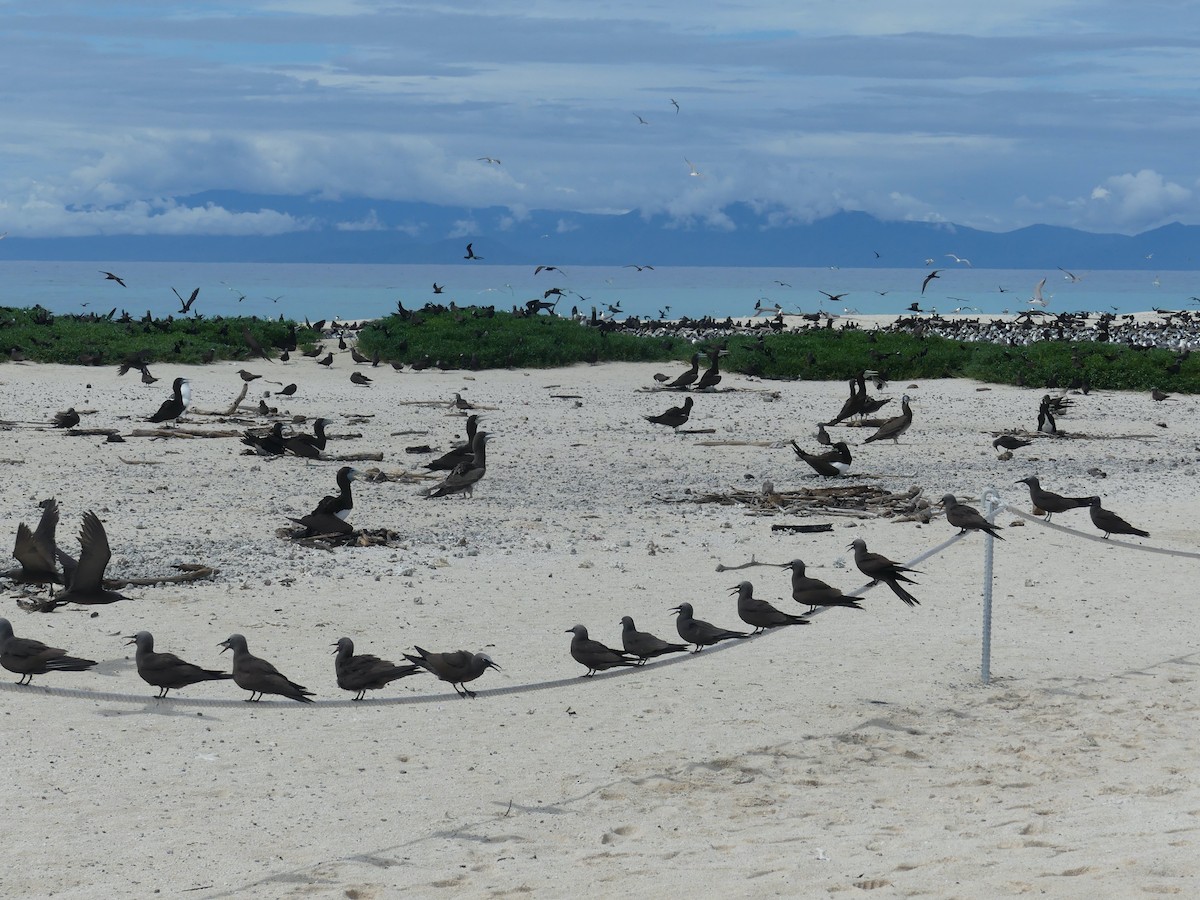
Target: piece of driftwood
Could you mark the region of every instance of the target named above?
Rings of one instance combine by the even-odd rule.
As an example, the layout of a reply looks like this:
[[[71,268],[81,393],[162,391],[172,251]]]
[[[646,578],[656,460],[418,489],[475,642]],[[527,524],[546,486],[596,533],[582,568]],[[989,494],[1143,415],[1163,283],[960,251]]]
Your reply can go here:
[[[765,566],[777,568],[782,568],[790,562],[776,563],[758,561],[753,554],[749,562],[739,565],[730,565],[718,564],[716,568],[717,572],[733,571],[740,570],[756,566]]]
[[[277,535],[299,545],[320,549],[332,550],[337,547],[362,547],[383,546],[390,547],[397,546],[403,541],[403,535],[385,528],[377,529],[362,529],[342,534],[326,534],[305,536],[304,532],[290,527],[285,527],[277,530]]]
[[[69,436],[106,436],[119,433],[119,429],[111,428],[74,428],[65,430],[62,432]]]
[[[126,459],[119,456],[118,458],[122,463],[132,465],[161,465],[163,461],[145,460],[136,460]]]
[[[777,523],[771,526],[772,531],[795,533],[815,533],[830,532],[834,529],[832,523],[826,523],[810,525]]]
[[[582,399],[582,395],[574,394],[550,394],[549,397],[556,399]]]
[[[410,429],[408,430],[404,430],[392,432],[391,431],[390,436],[412,436],[429,434],[429,429]]]
[[[698,494],[677,498],[658,498],[661,502],[676,503],[717,503],[723,505],[740,505],[746,507],[748,515],[765,515],[784,514],[798,516],[838,516],[862,519],[889,518],[917,514],[930,503],[921,496],[922,489],[915,485],[907,491],[898,493],[889,492],[878,486],[865,484],[842,484],[785,491],[776,490],[773,484],[766,482],[759,490],[733,489],[727,492]]]
[[[722,447],[725,446],[731,446],[735,447],[746,446],[760,447],[776,449],[786,446],[786,442],[778,440],[764,441],[734,440],[710,440],[695,442],[697,446]]]
[[[716,434],[716,428],[705,428],[703,429],[677,429],[675,433],[678,434]]]
[[[173,567],[180,570],[179,574],[146,578],[118,579],[104,579],[103,586],[111,591],[129,587],[140,587],[193,582],[212,578],[219,573],[218,569],[209,566],[197,564],[180,564]],[[24,597],[17,600],[18,607],[27,612],[52,612],[60,606],[54,602],[52,590],[49,596],[41,597]]]
[[[242,436],[243,432],[238,430],[203,430],[178,427],[172,428],[142,429],[134,429],[130,435],[134,437],[169,438],[229,438]]]
[[[328,460],[341,462],[371,461],[380,462],[383,460],[383,453],[378,451],[372,452],[363,452],[324,457]]]
[[[220,411],[210,411],[194,409],[194,408],[188,410],[189,415],[214,416],[223,416],[228,417],[236,414],[240,404],[244,400],[248,393],[249,383],[244,383],[240,392],[234,401],[226,410]]]

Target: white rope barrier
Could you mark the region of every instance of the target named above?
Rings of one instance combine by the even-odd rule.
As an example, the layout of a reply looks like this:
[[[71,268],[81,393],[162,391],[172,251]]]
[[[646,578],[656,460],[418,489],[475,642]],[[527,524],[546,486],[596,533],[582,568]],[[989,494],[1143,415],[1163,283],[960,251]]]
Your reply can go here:
[[[1023,519],[1037,524],[1043,527],[1087,540],[1097,542],[1107,546],[1126,548],[1140,551],[1184,558],[1200,559],[1200,553],[1168,549],[1143,545],[1109,538],[1105,538],[1101,535],[1087,533],[1051,522],[1047,522],[1042,518],[1015,508],[1000,500],[1001,508]]]
[[[358,708],[438,703],[457,698],[455,693],[413,694],[396,697],[372,697],[360,701],[342,700],[317,700],[303,704],[288,700],[248,703],[244,700],[171,696],[159,699],[151,694],[132,694],[45,686],[41,684],[19,685],[14,682],[0,682],[0,690],[46,697],[144,705],[150,708],[235,708],[248,707],[262,709],[335,708]],[[776,628],[748,638],[727,641],[707,648],[700,653],[680,653],[650,661],[639,667],[623,667],[596,674],[590,677],[579,676],[528,683],[506,687],[482,688],[474,692],[481,698],[529,693],[546,690],[569,688],[618,677],[630,677],[636,673],[708,658],[742,645],[751,643],[788,629]],[[964,534],[955,535],[905,563],[910,567],[936,555],[963,538]],[[868,583],[845,595],[859,598],[876,584]],[[819,607],[812,612],[803,614],[809,619],[834,607]]]

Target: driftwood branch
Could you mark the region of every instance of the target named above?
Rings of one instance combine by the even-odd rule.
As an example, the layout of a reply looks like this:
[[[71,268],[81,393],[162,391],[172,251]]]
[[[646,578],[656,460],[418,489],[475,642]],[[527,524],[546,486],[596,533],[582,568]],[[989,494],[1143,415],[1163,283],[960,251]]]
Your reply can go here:
[[[203,430],[178,427],[173,428],[143,429],[134,429],[130,435],[134,437],[169,438],[229,438],[242,436],[243,432],[236,430]]]
[[[181,571],[175,575],[146,578],[124,579],[105,579],[104,584],[111,589],[117,589],[133,586],[150,586],[163,584],[186,583],[209,579],[219,573],[218,569],[205,565],[184,563],[174,567]]]

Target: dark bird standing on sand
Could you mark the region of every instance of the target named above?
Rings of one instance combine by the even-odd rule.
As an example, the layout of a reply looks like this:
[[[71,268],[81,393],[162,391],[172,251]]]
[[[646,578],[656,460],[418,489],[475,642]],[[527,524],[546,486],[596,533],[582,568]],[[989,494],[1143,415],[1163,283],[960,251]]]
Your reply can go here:
[[[356,693],[352,700],[358,701],[363,699],[367,690],[376,690],[382,688],[392,681],[415,674],[420,671],[420,667],[413,665],[398,666],[391,662],[370,654],[354,654],[354,645],[352,639],[343,637],[333,646],[336,648],[335,671],[337,683],[340,688]]]
[[[460,463],[472,457],[472,443],[478,428],[478,415],[473,414],[468,417],[466,424],[467,441],[457,445],[437,459],[425,464],[425,469],[437,471],[451,471]]]
[[[162,423],[174,421],[181,417],[190,406],[191,394],[190,383],[186,378],[178,377],[173,381],[172,396],[163,402],[157,412],[152,415],[147,421],[158,423]]]
[[[805,563],[801,560],[796,559],[780,567],[791,569],[792,595],[795,602],[810,606],[810,612],[821,606],[833,606],[857,609],[862,609],[857,598],[845,595],[840,589],[831,586],[821,580],[807,576]]]
[[[794,439],[791,444],[797,456],[812,468],[817,474],[827,477],[837,477],[845,474],[850,467],[852,460],[848,445],[844,442],[840,441],[833,444],[831,450],[818,454],[810,454],[800,448]]]
[[[242,380],[247,383],[262,377],[262,376],[250,372],[244,369],[239,369],[238,373]]]
[[[639,665],[644,665],[648,659],[669,653],[686,651],[689,647],[685,644],[671,643],[661,639],[650,633],[637,630],[633,620],[629,615],[621,618],[622,632],[622,642],[625,653],[638,658]]]
[[[73,406],[67,410],[56,413],[53,420],[53,427],[63,429],[71,429],[78,425],[80,421],[80,416]]]
[[[486,473],[486,446],[489,436],[487,432],[478,431],[472,440],[472,450],[471,459],[461,461],[447,476],[442,483],[430,490],[425,497],[432,498],[466,491],[467,496],[473,498],[473,489]]]
[[[328,367],[332,366],[333,358],[333,353],[329,352],[325,357],[317,361],[320,365]]]
[[[54,596],[52,604],[47,607],[47,611],[70,602],[86,605],[100,605],[131,599],[115,591],[105,589],[103,585],[104,574],[111,557],[111,551],[104,527],[94,512],[88,511],[83,514],[81,531],[79,538],[81,549],[78,563],[60,551],[56,554],[63,566],[66,588]]]
[[[719,350],[713,350],[710,354],[710,363],[708,367],[698,380],[693,390],[703,390],[718,385],[722,379],[719,369]]]
[[[353,530],[346,520],[353,507],[351,482],[359,477],[360,473],[351,466],[342,466],[336,476],[336,482],[339,489],[337,495],[326,495],[309,514],[299,519],[294,518],[290,520],[306,528],[305,537],[323,534],[347,534]]]
[[[1053,514],[1066,511],[1070,509],[1087,507],[1091,505],[1092,497],[1073,498],[1064,496],[1042,489],[1038,477],[1030,476],[1013,482],[1026,484],[1029,490],[1031,501],[1036,509],[1044,513],[1044,521],[1049,522]]]
[[[998,450],[1002,448],[1009,451],[1013,451],[1031,445],[1032,441],[1019,438],[1013,435],[1002,435],[993,440],[993,447]]]
[[[302,686],[286,678],[270,663],[251,654],[248,649],[246,638],[240,634],[233,634],[218,645],[222,647],[222,653],[228,649],[233,651],[232,678],[238,686],[252,693],[246,702],[258,702],[266,693],[277,695],[308,704],[314,694]]]
[[[172,653],[154,651],[154,639],[149,631],[140,631],[126,638],[127,645],[136,644],[135,660],[139,676],[150,685],[161,689],[156,698],[165,698],[170,690],[186,687],[199,682],[231,679],[234,675],[222,671],[206,669],[184,661]]]
[[[700,652],[704,647],[729,639],[739,639],[749,637],[749,633],[731,631],[715,626],[708,622],[694,618],[692,604],[683,603],[671,610],[677,613],[676,626],[680,637],[687,642],[695,645],[694,653]]]
[[[730,589],[732,593],[738,593],[737,611],[740,618],[755,629],[752,633],[759,634],[770,628],[796,624],[809,624],[809,619],[779,610],[767,601],[753,597],[753,584],[748,581],[743,581]]]
[[[373,380],[359,372],[356,371],[351,374],[350,379],[352,383],[362,386],[370,385]]]
[[[899,584],[901,582],[916,584],[914,580],[908,577],[905,573],[917,573],[917,571],[899,564],[877,553],[868,551],[865,541],[859,537],[849,545],[854,551],[854,556],[856,567],[874,583],[885,583],[895,595],[909,606],[919,605],[919,601]]]
[[[905,394],[902,398],[902,414],[886,421],[878,428],[876,432],[864,440],[864,444],[883,439],[892,439],[894,444],[898,444],[898,437],[905,433],[912,425],[912,413],[909,396]]]
[[[960,534],[969,531],[982,531],[1000,540],[1004,539],[987,520],[984,516],[972,507],[959,503],[952,493],[943,496],[942,501],[947,521],[953,526],[960,528]]]
[[[43,511],[37,526],[32,532],[23,522],[19,523],[13,552],[13,557],[22,565],[18,573],[8,575],[21,582],[52,583],[61,581],[63,577],[59,573],[57,563],[56,529],[59,521],[59,508],[55,498],[48,498],[39,504]]]
[[[816,437],[817,443],[823,446],[832,446],[832,441],[825,427],[824,423],[819,423],[817,428]]]
[[[1055,418],[1053,414],[1051,400],[1047,394],[1040,403],[1037,421],[1037,432],[1053,435],[1058,434]]]
[[[1106,540],[1113,533],[1120,535],[1134,535],[1144,537],[1150,537],[1149,532],[1134,527],[1114,512],[1101,508],[1101,497],[1095,496],[1090,499],[1090,516],[1095,527],[1104,532],[1103,536]]]
[[[256,433],[248,430],[242,434],[241,442],[250,447],[259,455],[268,457],[282,455],[286,449],[282,422],[276,420],[268,433]]]
[[[434,674],[438,679],[451,684],[459,695],[464,698],[474,698],[477,694],[465,687],[465,683],[476,680],[490,668],[500,671],[500,667],[485,653],[473,653],[463,650],[441,653],[432,653],[414,645],[417,656],[405,654],[406,659]]]
[[[326,447],[327,439],[325,428],[329,421],[323,418],[318,418],[313,423],[313,434],[296,434],[284,439],[284,446],[286,451],[303,458],[317,459]]]
[[[600,642],[589,638],[586,626],[576,625],[566,631],[573,634],[570,646],[570,654],[575,661],[586,667],[587,671],[583,677],[591,677],[595,672],[617,667],[640,665],[638,661],[622,652],[608,647]]]
[[[282,388],[282,389],[274,394],[277,396],[293,396],[296,392],[298,386],[294,383],[290,383]]]
[[[691,358],[691,367],[682,374],[672,381],[664,385],[665,388],[670,389],[684,390],[698,379],[699,367],[699,353],[694,353]]]
[[[656,416],[643,416],[647,421],[657,424],[665,425],[677,429],[688,421],[693,405],[692,397],[686,397],[682,406],[670,408],[663,413]]]
[[[262,346],[251,333],[248,326],[243,326],[242,331],[243,339],[249,349],[256,355],[269,362],[272,362]]]
[[[0,666],[22,676],[17,684],[29,684],[34,676],[53,671],[82,671],[97,665],[96,661],[68,656],[65,650],[48,646],[34,639],[16,637],[8,619],[0,617]]]

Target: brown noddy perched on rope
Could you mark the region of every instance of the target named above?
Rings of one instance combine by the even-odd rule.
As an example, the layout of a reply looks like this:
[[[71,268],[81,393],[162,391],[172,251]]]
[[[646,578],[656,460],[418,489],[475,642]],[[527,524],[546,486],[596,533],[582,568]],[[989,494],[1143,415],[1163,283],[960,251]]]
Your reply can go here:
[[[732,593],[738,593],[737,612],[742,621],[754,628],[754,634],[763,633],[766,629],[795,624],[809,624],[809,619],[779,610],[767,601],[753,597],[753,584],[748,581],[743,581],[730,589]]]
[[[363,700],[366,690],[377,690],[396,680],[416,674],[421,668],[415,665],[400,666],[371,654],[354,654],[354,645],[352,639],[343,637],[335,645],[335,670],[337,683],[340,688],[355,693],[354,701]]]
[[[687,390],[685,389],[697,380],[699,372],[699,353],[694,353],[691,358],[691,367],[685,372],[672,381],[663,385],[667,389]]]
[[[1075,498],[1067,497],[1042,489],[1038,477],[1030,476],[1014,482],[1026,484],[1029,490],[1031,500],[1035,508],[1044,512],[1044,521],[1049,522],[1053,514],[1076,508],[1083,508],[1091,505],[1092,497]]]
[[[462,492],[473,498],[473,489],[486,473],[486,446],[489,436],[487,432],[478,431],[472,441],[472,452],[471,459],[460,462],[447,476],[442,483],[431,489],[425,496],[429,498],[439,497]]]
[[[982,514],[972,507],[959,503],[952,493],[943,496],[942,501],[947,521],[953,526],[960,528],[960,534],[969,531],[982,531],[999,540],[1004,539],[987,520]]]
[[[12,556],[21,564],[20,570],[9,574],[15,581],[41,583],[64,581],[56,562],[57,557],[56,530],[59,520],[59,508],[55,498],[48,498],[39,504],[43,511],[37,527],[32,531],[23,523],[19,523]]]
[[[693,405],[692,397],[686,397],[682,406],[672,407],[663,413],[655,416],[643,416],[648,421],[654,423],[668,426],[677,429],[688,421]]]
[[[0,617],[0,666],[22,676],[18,684],[29,684],[34,676],[53,671],[82,671],[97,665],[96,661],[68,656],[65,650],[48,646],[40,641],[15,636],[10,621]]]
[[[886,421],[878,428],[876,432],[864,440],[864,444],[883,439],[891,439],[897,445],[898,437],[905,433],[910,427],[912,423],[912,413],[909,396],[905,394],[902,398],[902,414]]]
[[[302,686],[286,678],[270,663],[249,653],[245,637],[240,634],[233,634],[218,646],[222,647],[222,653],[229,648],[233,651],[232,677],[235,683],[240,687],[251,692],[251,696],[245,702],[258,702],[267,693],[281,696],[304,703],[310,703],[313,693]]]
[[[1114,512],[1101,508],[1101,497],[1095,496],[1090,498],[1090,516],[1095,527],[1104,532],[1103,536],[1106,540],[1113,533],[1121,535],[1134,535],[1144,537],[1150,537],[1149,532],[1134,527]]]
[[[791,568],[792,596],[795,601],[809,606],[811,611],[823,606],[863,609],[857,598],[844,595],[840,589],[829,585],[821,580],[807,576],[805,563],[801,560],[795,559],[780,568]]]
[[[111,558],[111,552],[105,529],[94,512],[88,511],[83,514],[81,531],[79,537],[81,551],[77,562],[61,551],[56,551],[56,555],[63,568],[66,588],[54,596],[52,603],[48,604],[45,611],[50,611],[69,602],[86,605],[106,604],[131,599],[115,591],[105,589],[103,585],[104,572]]]
[[[158,423],[170,422],[176,420],[184,414],[190,405],[191,395],[190,383],[187,378],[178,377],[173,381],[172,396],[163,402],[157,412],[150,416],[147,421]]]
[[[499,666],[485,653],[473,653],[463,650],[441,653],[432,653],[414,645],[417,656],[405,654],[406,659],[434,674],[438,679],[451,684],[460,696],[474,698],[477,694],[465,687],[465,683],[475,680],[490,668],[500,670]]]
[[[343,466],[336,475],[336,481],[339,490],[337,494],[325,496],[309,514],[300,519],[289,517],[292,521],[306,528],[305,537],[321,534],[345,534],[353,530],[346,520],[353,507],[353,500],[351,482],[359,477],[360,473],[351,466]]]
[[[303,458],[317,459],[326,446],[327,438],[324,427],[329,424],[328,419],[318,418],[313,422],[313,434],[296,434],[284,439],[284,446],[286,451]]]
[[[478,429],[478,415],[473,414],[468,417],[466,424],[467,441],[455,446],[448,452],[424,466],[427,470],[442,471],[451,471],[460,463],[472,456],[471,446]]]
[[[852,460],[848,445],[841,441],[834,443],[831,450],[817,454],[810,454],[800,448],[794,439],[791,444],[797,456],[814,470],[817,474],[827,477],[837,477],[846,473],[850,467]]]
[[[715,626],[708,622],[694,618],[692,604],[683,603],[671,610],[677,613],[676,624],[679,635],[684,641],[695,645],[694,653],[700,652],[704,646],[712,645],[727,639],[739,639],[749,637],[749,633],[731,631]]]
[[[868,551],[865,541],[858,537],[849,545],[854,551],[855,564],[860,571],[875,583],[884,583],[904,602],[911,607],[920,604],[917,599],[901,586],[899,582],[917,584],[914,580],[908,577],[904,573],[917,573],[917,571],[894,562],[880,554]]]
[[[634,621],[629,615],[621,618],[623,648],[627,654],[637,657],[640,665],[644,665],[648,659],[669,653],[686,651],[689,645],[667,642],[648,632],[638,631],[635,626]]]
[[[575,661],[586,667],[587,671],[583,677],[591,677],[595,672],[617,667],[639,665],[639,661],[598,641],[589,638],[586,626],[576,624],[572,629],[568,629],[566,633],[572,633],[573,637],[570,644],[570,654]]]
[[[135,660],[139,676],[150,685],[161,689],[156,698],[165,698],[170,690],[186,687],[204,681],[233,679],[233,674],[217,670],[206,669],[184,661],[172,653],[154,651],[154,639],[149,631],[140,631],[126,638],[128,644],[136,644]]]

